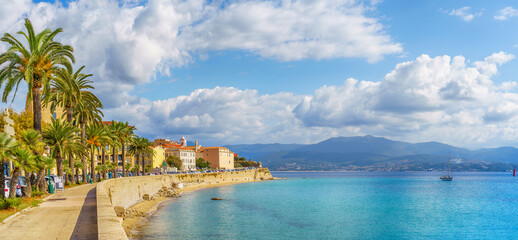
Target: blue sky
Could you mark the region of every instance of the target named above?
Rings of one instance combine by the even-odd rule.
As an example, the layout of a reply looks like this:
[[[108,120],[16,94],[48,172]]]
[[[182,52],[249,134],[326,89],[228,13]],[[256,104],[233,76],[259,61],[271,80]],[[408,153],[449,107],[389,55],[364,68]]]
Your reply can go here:
[[[518,35],[518,7],[507,1],[318,1],[195,1],[165,0],[142,1],[136,0],[103,1],[99,0],[14,2],[0,0],[0,11],[5,17],[0,22],[0,31],[13,33],[20,30],[24,16],[30,17],[36,27],[63,28],[64,32],[57,39],[75,47],[78,66],[87,65],[86,70],[93,74],[97,93],[105,104],[106,120],[114,119],[134,123],[143,137],[179,139],[182,135],[212,145],[239,143],[312,143],[336,136],[376,135],[411,142],[438,141],[470,148],[510,145],[518,147],[518,96],[516,90]],[[19,97],[13,104],[18,108],[24,104]]]
[[[243,89],[257,89],[260,93],[269,94],[286,91],[302,94],[310,94],[317,88],[324,84],[331,85],[341,84],[346,78],[352,77],[362,80],[379,81],[400,62],[411,60],[422,54],[433,56],[448,55],[452,56],[461,55],[473,60],[479,60],[495,52],[502,51],[514,53],[518,50],[518,31],[514,31],[518,18],[502,21],[493,19],[499,10],[509,6],[508,1],[496,1],[489,3],[482,1],[382,1],[369,16],[378,17],[394,41],[403,44],[403,53],[384,56],[384,59],[374,63],[367,62],[363,59],[339,58],[323,60],[307,60],[286,62],[262,58],[247,51],[220,51],[208,53],[210,59],[204,60],[197,59],[195,63],[188,66],[174,69],[171,77],[165,76],[159,79],[165,82],[173,80],[170,84],[151,83],[144,86],[143,96],[154,100],[170,97],[172,91],[173,95],[185,95],[199,88],[212,88],[216,86],[231,86]],[[515,80],[518,70],[512,63],[502,67],[498,75],[493,78],[496,82]],[[451,10],[460,8],[471,5],[470,14],[483,13],[469,22],[448,14]],[[164,89],[164,85],[170,85],[170,89]]]

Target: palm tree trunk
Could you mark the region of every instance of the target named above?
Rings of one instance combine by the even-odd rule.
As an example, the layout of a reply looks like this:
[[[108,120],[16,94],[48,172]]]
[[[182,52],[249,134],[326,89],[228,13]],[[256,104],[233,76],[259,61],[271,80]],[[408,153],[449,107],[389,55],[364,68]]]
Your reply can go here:
[[[72,122],[73,118],[73,110],[72,106],[67,106],[67,122],[70,123]],[[69,154],[69,167],[71,171],[69,172],[73,173],[74,171],[74,165],[73,154]],[[73,174],[69,174],[68,178],[71,183],[74,183],[74,176]]]
[[[21,168],[17,167],[15,168],[14,169],[11,178],[9,190],[9,198],[14,198],[16,195],[16,191],[17,181],[19,177],[20,173],[20,169]]]
[[[30,179],[31,173],[30,174],[27,170],[25,171],[26,187],[22,187],[22,191],[24,196],[29,197],[33,196],[32,195],[32,187]]]
[[[103,145],[101,148],[102,155],[101,156],[101,163],[104,167],[105,163],[105,149]],[[102,173],[103,175],[103,179],[106,179],[106,171],[103,170]]]
[[[95,152],[94,147],[93,145],[91,148],[91,157],[90,172],[92,180],[96,180],[95,172],[94,157]]]
[[[113,153],[112,155],[113,159],[112,162],[114,167],[112,171],[112,177],[115,178],[117,177],[118,161],[118,159],[116,159],[116,147],[114,146],[112,146],[113,150],[112,148]]]
[[[57,151],[56,152],[56,159],[57,175],[59,177],[63,177],[63,157],[62,159],[61,154],[59,150]]]
[[[33,87],[32,90],[33,120],[33,128],[41,134],[42,130],[41,125],[41,90],[38,85],[38,87],[37,88]]]
[[[36,187],[37,178],[35,173],[31,173],[30,175],[30,179],[31,185]]]
[[[77,181],[79,181],[79,170],[77,167],[75,170],[76,175],[75,173]]]
[[[83,177],[82,182],[84,183],[88,180],[86,179],[87,175],[87,167],[88,167],[86,162],[86,158],[84,155],[82,156],[81,157],[83,165],[82,175]],[[81,121],[80,123],[81,127],[81,143],[84,147],[85,143],[85,138],[86,132],[85,134],[86,128],[86,123],[85,121]]]
[[[69,166],[71,175],[70,173],[68,177],[68,178],[71,184],[75,183],[74,182],[74,165],[73,154],[69,154]]]
[[[141,161],[142,167],[142,174],[144,177],[145,173],[145,158],[146,157],[142,156],[142,161],[141,159],[142,163]]]
[[[136,166],[138,166],[140,161],[140,154],[137,154],[136,157],[137,157],[136,162]],[[141,169],[137,170],[137,175],[140,176],[140,170]]]
[[[35,184],[37,187],[39,191],[44,192],[46,191],[44,183],[45,178],[44,176],[45,172],[45,168],[38,170],[38,175],[37,180]]]
[[[123,177],[126,177],[125,160],[125,142],[123,141],[121,141],[122,145],[122,165]]]

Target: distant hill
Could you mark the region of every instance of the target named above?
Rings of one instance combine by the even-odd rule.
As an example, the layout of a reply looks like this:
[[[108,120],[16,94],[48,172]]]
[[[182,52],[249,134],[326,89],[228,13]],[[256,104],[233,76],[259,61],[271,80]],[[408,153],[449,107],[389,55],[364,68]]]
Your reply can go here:
[[[339,137],[331,138],[315,144],[250,144],[230,145],[224,146],[246,158],[261,161],[263,165],[273,170],[334,170],[397,171],[425,171],[435,170],[442,171],[450,167],[454,170],[483,171],[503,171],[511,169],[518,164],[518,148],[508,147],[474,150],[474,151],[437,142],[411,143],[396,141],[385,138],[367,135],[362,137]],[[451,151],[455,164],[450,164],[447,157]]]

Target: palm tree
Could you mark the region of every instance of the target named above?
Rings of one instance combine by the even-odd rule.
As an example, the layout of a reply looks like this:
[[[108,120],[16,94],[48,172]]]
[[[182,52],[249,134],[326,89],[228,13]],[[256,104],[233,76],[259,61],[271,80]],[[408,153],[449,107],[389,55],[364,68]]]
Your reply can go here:
[[[56,159],[57,173],[58,171],[57,177],[63,177],[63,157],[72,154],[82,155],[85,151],[84,145],[79,142],[79,136],[75,134],[80,131],[80,129],[71,125],[70,123],[63,121],[59,119],[52,119],[51,124],[47,126],[44,130],[42,135],[45,143],[48,145],[51,151],[51,156]]]
[[[12,158],[13,154],[13,150],[18,146],[18,143],[11,137],[5,133],[0,133],[0,189],[5,189],[5,176],[4,174],[5,170],[4,165],[4,161],[6,161]],[[4,194],[0,194],[0,199],[4,198]]]
[[[49,102],[52,109],[59,106],[66,110],[65,114],[68,122],[73,121],[73,112],[75,105],[83,99],[92,96],[90,91],[86,90],[95,88],[91,85],[92,81],[88,79],[93,74],[85,74],[80,72],[86,67],[82,66],[75,72],[70,68],[60,69],[55,72],[55,78],[52,79],[50,88],[45,94],[43,98],[43,106],[48,106]]]
[[[47,157],[39,155],[37,155],[35,159],[36,163],[36,167],[38,168],[38,176],[37,180],[35,184],[39,190],[40,191],[45,192],[47,191],[45,179],[46,170],[52,168],[55,163],[53,158]]]
[[[16,96],[16,92],[22,79],[27,83],[29,91],[27,95],[26,108],[32,103],[33,115],[33,128],[41,133],[41,88],[45,89],[49,88],[49,81],[53,73],[57,71],[61,65],[71,69],[71,62],[75,61],[73,54],[73,48],[54,41],[54,37],[63,30],[60,28],[54,30],[46,29],[36,35],[30,21],[26,17],[25,22],[26,32],[17,32],[27,39],[28,47],[24,46],[20,41],[7,32],[0,40],[10,45],[8,50],[0,56],[0,85],[5,85],[1,101],[6,102],[10,93],[14,90],[13,101]]]
[[[75,161],[74,162],[75,173],[76,175],[77,183],[79,183],[79,169],[82,169],[83,168],[83,164],[81,160],[77,160]],[[83,179],[83,183],[85,180],[86,179]]]
[[[135,136],[130,144],[128,148],[128,152],[132,155],[136,157],[136,163],[138,166],[141,155],[142,157],[142,173],[145,174],[145,166],[144,155],[150,154],[154,154],[152,147],[151,149],[152,144],[147,138],[139,137],[140,136]]]
[[[110,137],[110,145],[112,152],[112,164],[113,168],[110,170],[112,170],[112,174],[116,177],[118,166],[118,157],[117,159],[118,154],[118,150],[121,145],[120,141],[119,140],[117,132],[118,132],[118,124],[113,119],[108,126],[108,129],[110,133],[109,135]]]
[[[48,91],[44,93],[43,102],[43,106],[48,106],[50,102],[50,108],[54,109],[59,106],[66,110],[65,115],[68,122],[72,122],[73,118],[74,108],[78,103],[86,101],[99,101],[96,96],[91,93],[88,89],[94,89],[88,77],[93,75],[81,73],[85,66],[81,66],[75,73],[72,68],[59,69],[55,72],[55,76],[50,83],[51,87]],[[69,167],[73,173],[74,170],[74,165],[73,156],[69,156]],[[69,181],[73,181],[73,175],[69,175]]]
[[[41,140],[41,136],[39,132],[33,129],[29,129],[24,131],[23,131],[19,140],[21,146],[30,151],[33,155],[38,156],[42,155],[45,145]],[[21,190],[23,190],[25,195],[30,197],[32,194],[32,182],[33,176],[32,171],[26,171],[31,169],[27,169],[25,172],[25,176],[27,180],[27,186]],[[39,159],[35,157],[36,163],[33,167],[33,171],[38,171],[38,165],[37,163]]]
[[[152,147],[153,145],[153,143],[148,140],[150,139],[144,138],[143,137],[140,144],[142,145],[141,150],[142,148],[142,156],[143,154],[142,160],[142,164],[143,174],[145,175],[146,172],[149,172],[149,169],[151,169],[152,166],[152,164],[150,168],[145,168],[147,167],[146,166],[144,156],[147,156],[150,161],[152,162],[152,160],[155,155],[155,153]]]
[[[10,187],[9,198],[14,198],[16,195],[16,187],[18,180],[20,174],[22,170],[29,170],[35,164],[34,161],[35,156],[31,152],[26,149],[18,147],[17,147],[13,149],[13,155],[12,159],[13,163],[13,169],[11,175]]]
[[[130,172],[131,168],[132,168],[131,165],[127,164],[129,165],[125,165],[124,169],[126,173],[127,172]]]
[[[138,173],[140,168],[139,165],[135,165],[131,168],[131,172],[135,175],[139,174]]]
[[[78,102],[74,109],[75,124],[80,126],[81,130],[81,143],[86,146],[86,139],[85,141],[86,133],[86,124],[89,122],[98,122],[102,120],[103,113],[100,109],[104,106],[102,104],[92,93],[92,96],[87,98],[82,99],[82,101]],[[83,173],[83,182],[86,181],[87,167],[86,159],[83,155],[82,159],[83,167],[82,175]]]
[[[122,154],[122,162],[123,176],[126,176],[126,170],[127,170],[125,166],[126,162],[125,157],[126,143],[130,142],[132,140],[134,132],[137,129],[133,126],[130,126],[128,122],[117,122],[114,127],[113,129],[115,137],[116,135],[120,143]]]
[[[90,123],[86,128],[86,142],[88,147],[89,145],[90,149],[90,155],[91,159],[90,166],[90,170],[91,176],[93,180],[96,180],[95,171],[95,149],[102,147],[104,143],[108,141],[108,139],[105,133],[106,129],[101,125],[103,124],[95,123]]]
[[[103,165],[107,165],[106,158],[106,154],[105,150],[107,150],[106,146],[113,146],[116,141],[117,141],[116,137],[111,127],[103,122],[102,121],[102,126],[104,129],[103,134],[104,132],[105,141],[103,141],[101,149],[101,164]],[[109,168],[103,168],[103,178],[105,179],[107,178],[107,174],[106,170],[109,170]],[[115,143],[115,144],[119,144],[117,143]]]

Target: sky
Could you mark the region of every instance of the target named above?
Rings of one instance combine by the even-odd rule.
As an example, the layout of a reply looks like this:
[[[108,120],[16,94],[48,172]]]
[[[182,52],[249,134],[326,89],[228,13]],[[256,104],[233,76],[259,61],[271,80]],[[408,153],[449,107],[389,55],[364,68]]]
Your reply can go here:
[[[93,74],[95,92],[104,104],[105,120],[127,121],[137,127],[137,134],[151,139],[158,138],[198,140],[204,146],[247,143],[315,143],[332,137],[373,135],[407,142],[423,142],[434,141],[470,148],[518,146],[518,93],[517,88],[518,4],[511,1],[364,0],[275,1],[131,0],[94,0],[60,1],[0,0],[0,33],[15,33],[23,29],[24,18],[29,17],[36,30],[63,28],[55,40],[73,46],[76,59],[75,68],[86,65],[84,72]],[[23,86],[13,101],[1,103],[0,107],[23,108],[27,89]],[[6,51],[8,46],[0,42],[0,52]]]

